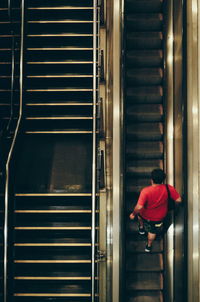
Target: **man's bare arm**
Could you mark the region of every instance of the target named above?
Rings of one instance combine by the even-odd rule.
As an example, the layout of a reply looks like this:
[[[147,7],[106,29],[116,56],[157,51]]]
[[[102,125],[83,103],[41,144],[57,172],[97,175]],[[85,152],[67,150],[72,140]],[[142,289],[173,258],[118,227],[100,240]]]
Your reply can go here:
[[[134,209],[132,213],[131,213],[129,217],[130,217],[130,218],[132,221],[135,217],[140,211],[143,207],[142,205],[138,204],[137,204]]]
[[[178,198],[174,201],[177,203],[181,203],[182,201],[181,197]]]

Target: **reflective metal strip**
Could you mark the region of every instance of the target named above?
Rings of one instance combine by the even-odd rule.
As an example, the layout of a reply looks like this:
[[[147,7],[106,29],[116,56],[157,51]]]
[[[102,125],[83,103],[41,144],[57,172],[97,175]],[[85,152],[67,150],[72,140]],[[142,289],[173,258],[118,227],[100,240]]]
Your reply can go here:
[[[14,277],[15,280],[91,280],[91,277],[32,277],[34,276],[30,277],[26,277],[20,276],[18,277]]]
[[[93,35],[91,34],[87,34],[71,33],[65,33],[61,34],[34,34],[36,35],[32,34],[26,36],[29,37],[61,37],[68,36],[72,37],[70,36],[83,37],[93,37]],[[1,38],[1,34],[0,36]]]
[[[26,22],[32,24],[38,23],[40,24],[42,23],[46,23],[44,24],[49,23],[92,23],[95,21],[83,20],[73,20],[67,19],[69,20],[65,19],[67,20],[47,20],[31,21]],[[7,23],[9,23],[8,21]]]
[[[16,193],[15,196],[17,197],[22,196],[26,197],[27,196],[34,196],[32,197],[36,196],[34,197],[41,196],[55,196],[53,197],[58,196],[92,196],[92,193]]]
[[[30,76],[32,75],[28,76],[26,77],[28,78],[90,78],[94,77],[91,75],[87,75],[75,74],[77,75],[73,74],[68,74],[64,75],[44,75]],[[37,64],[39,64],[38,61]],[[46,61],[45,64],[47,64]],[[53,65],[55,63],[54,61]],[[83,63],[82,61],[81,64]],[[4,77],[6,76],[1,76]],[[91,63],[90,61],[89,63]],[[32,64],[31,62],[30,64]]]
[[[16,210],[13,212],[18,213],[91,213],[91,210]]]
[[[25,131],[26,134],[92,134],[92,131]]]
[[[44,48],[27,48],[27,50],[32,51],[42,51],[57,50],[55,51],[63,50],[61,51],[66,50],[66,51],[69,50],[88,50],[92,51],[94,49],[92,48],[73,47],[57,47],[59,48],[51,47],[46,47]]]
[[[68,247],[68,246],[72,247],[75,246],[79,246],[90,247],[91,245],[91,243],[15,243],[14,246],[26,247],[33,246],[31,247],[36,246],[34,247],[41,246],[52,246],[50,247],[58,246],[60,247],[64,246]]]
[[[41,61],[37,62],[27,62],[25,63],[29,65],[33,64],[31,65],[38,64],[93,64],[93,62],[91,61]],[[8,61],[7,65],[9,63]],[[3,64],[5,63],[0,63]],[[60,77],[59,75],[58,77]]]
[[[14,263],[91,263],[91,260],[14,260]]]
[[[91,120],[94,118],[92,117],[26,117],[26,120]]]
[[[27,103],[26,106],[91,106],[94,104],[92,103]]]
[[[91,230],[91,227],[14,227],[15,230]]]
[[[14,296],[18,296],[35,297],[41,297],[39,296],[44,297],[91,297],[91,294],[76,294],[70,293],[72,294],[50,293],[14,293]]]
[[[91,10],[94,8],[92,7],[84,7],[68,6],[59,6],[57,7],[29,7],[26,9],[31,10],[47,10],[45,9],[50,10],[69,10],[67,9],[71,10],[73,9],[76,10]]]
[[[91,92],[94,90],[92,89],[86,89],[76,88],[78,89],[74,88],[67,88],[63,89],[28,89],[25,91],[30,92],[46,92],[44,91],[48,92],[46,91],[50,92],[54,92],[55,90],[55,92],[70,91],[70,92],[81,91]],[[0,90],[1,91],[11,91],[9,90]]]

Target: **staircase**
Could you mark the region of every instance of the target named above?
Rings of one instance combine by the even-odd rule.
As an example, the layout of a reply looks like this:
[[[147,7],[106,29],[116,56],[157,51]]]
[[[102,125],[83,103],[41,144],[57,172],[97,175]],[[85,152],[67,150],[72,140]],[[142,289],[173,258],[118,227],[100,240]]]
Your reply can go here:
[[[125,294],[127,302],[163,302],[163,275],[164,271],[163,256],[163,240],[159,237],[154,244],[151,255],[144,252],[146,241],[146,236],[142,236],[138,234],[137,223],[129,220],[128,216],[133,209],[137,202],[140,190],[145,186],[150,185],[150,174],[153,169],[158,168],[163,168],[163,2],[160,0],[126,0],[125,3],[125,110],[125,119],[126,137],[125,141],[126,167],[125,179],[126,187],[126,211],[127,215],[126,236],[126,249],[125,253],[126,265],[126,285]]]
[[[97,102],[98,74],[96,78],[96,88],[93,81],[98,62],[94,62],[94,54],[97,50],[94,46],[94,23],[99,24],[94,18],[93,1],[89,0],[82,1],[62,0],[53,1],[41,0],[27,0],[25,10],[24,93],[23,97],[24,107],[24,132],[17,148],[15,159],[13,218],[12,216],[13,234],[11,240],[12,262],[9,272],[10,277],[9,290],[9,301],[18,302],[83,302],[94,301],[98,301],[98,286],[97,263],[94,257],[94,248],[96,255],[98,247],[97,237],[98,231],[98,198],[92,188],[93,180],[92,164],[93,160],[93,145],[96,137],[94,108]],[[96,229],[96,240],[93,236]],[[98,45],[98,34],[96,38]],[[96,218],[94,222],[94,211]]]

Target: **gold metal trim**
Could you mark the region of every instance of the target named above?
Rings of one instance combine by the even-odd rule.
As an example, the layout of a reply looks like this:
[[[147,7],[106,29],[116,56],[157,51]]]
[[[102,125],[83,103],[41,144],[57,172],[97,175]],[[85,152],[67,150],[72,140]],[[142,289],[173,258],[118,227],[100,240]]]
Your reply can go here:
[[[92,117],[26,117],[26,120],[91,120],[94,118]]]
[[[25,131],[26,134],[90,134],[93,132],[91,131]]]
[[[93,34],[87,34],[71,33],[64,33],[62,34],[31,34],[26,36],[29,37],[57,37],[72,36],[89,37],[93,37]],[[11,35],[10,35],[11,37],[13,36]],[[1,38],[1,34],[0,36]]]
[[[73,88],[65,88],[61,89],[28,89],[25,91],[30,92],[42,92],[47,91],[52,92],[56,91],[54,92],[58,91],[56,92],[69,91],[73,92],[78,91],[87,91],[91,92],[94,90],[92,89],[86,89],[82,88],[84,89],[76,88],[77,89]],[[0,90],[1,91],[11,91],[9,90]],[[96,90],[97,92],[97,89]]]
[[[14,260],[14,263],[91,263],[91,260]]]
[[[57,47],[59,48],[51,47],[47,48],[49,47],[45,48],[27,48],[27,50],[32,51],[43,51],[54,50],[58,51],[57,50],[59,51],[60,50],[64,51],[62,50],[71,50],[69,51],[74,50],[91,50],[92,52],[93,48],[89,48],[77,47]]]
[[[57,7],[29,7],[26,9],[31,10],[47,10],[45,9],[50,10],[66,10],[70,9],[69,10],[73,9],[78,10],[82,9],[83,10],[92,10],[95,8],[93,7],[84,7],[68,6],[59,6]]]
[[[26,106],[91,106],[94,104],[92,103],[27,103]]]
[[[44,64],[93,64],[93,62],[91,61],[45,61],[31,62],[31,61],[26,63],[29,65]],[[58,77],[60,77],[59,75]]]
[[[26,277],[21,276],[17,277],[14,277],[15,280],[91,280],[91,277]]]
[[[0,37],[20,37],[20,35],[16,35],[15,34],[11,35],[0,35]]]
[[[18,213],[91,213],[91,210],[16,210],[13,212]]]
[[[31,296],[36,297],[34,296],[38,297],[42,296],[46,297],[50,296],[51,297],[91,297],[91,294],[71,294],[55,293],[57,294],[53,293],[14,293],[14,296],[22,296],[33,297]]]
[[[14,227],[15,230],[91,230],[91,227]]]
[[[44,24],[49,23],[94,23],[94,21],[84,20],[74,20],[67,19],[63,20],[47,20],[31,21],[26,22],[32,24],[36,23],[40,23],[38,24],[43,23],[41,24],[46,23]],[[11,22],[6,22],[9,23]]]
[[[77,75],[73,74],[69,74],[65,75],[43,75],[31,76],[27,76],[27,78],[91,78],[94,76],[92,75],[87,75],[75,74]],[[83,63],[82,61],[81,64]],[[91,63],[90,61],[89,63]]]
[[[45,196],[43,197],[48,196],[55,196],[53,197],[59,196],[57,197],[62,196],[67,196],[65,197],[70,196],[92,196],[92,193],[16,193],[15,195],[16,197],[25,196]]]
[[[15,243],[14,246],[26,247],[35,246],[46,246],[53,247],[55,246],[64,247],[62,246],[67,247],[82,246],[86,247],[90,247],[92,245],[89,243]]]

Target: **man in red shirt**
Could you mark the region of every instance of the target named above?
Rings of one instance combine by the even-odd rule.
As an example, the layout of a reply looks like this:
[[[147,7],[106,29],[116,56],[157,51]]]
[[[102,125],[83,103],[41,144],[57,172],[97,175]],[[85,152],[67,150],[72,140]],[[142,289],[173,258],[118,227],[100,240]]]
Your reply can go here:
[[[151,186],[145,187],[141,192],[137,203],[133,211],[130,215],[130,219],[133,220],[137,214],[138,215],[139,225],[139,234],[145,234],[145,230],[148,234],[148,239],[147,244],[145,250],[147,252],[151,252],[152,244],[155,239],[157,234],[160,234],[163,228],[163,221],[168,211],[168,192],[166,187],[163,183],[166,176],[162,169],[154,169],[151,174]],[[173,186],[169,185],[168,186],[171,198],[177,203],[181,202],[181,198],[179,194]]]

